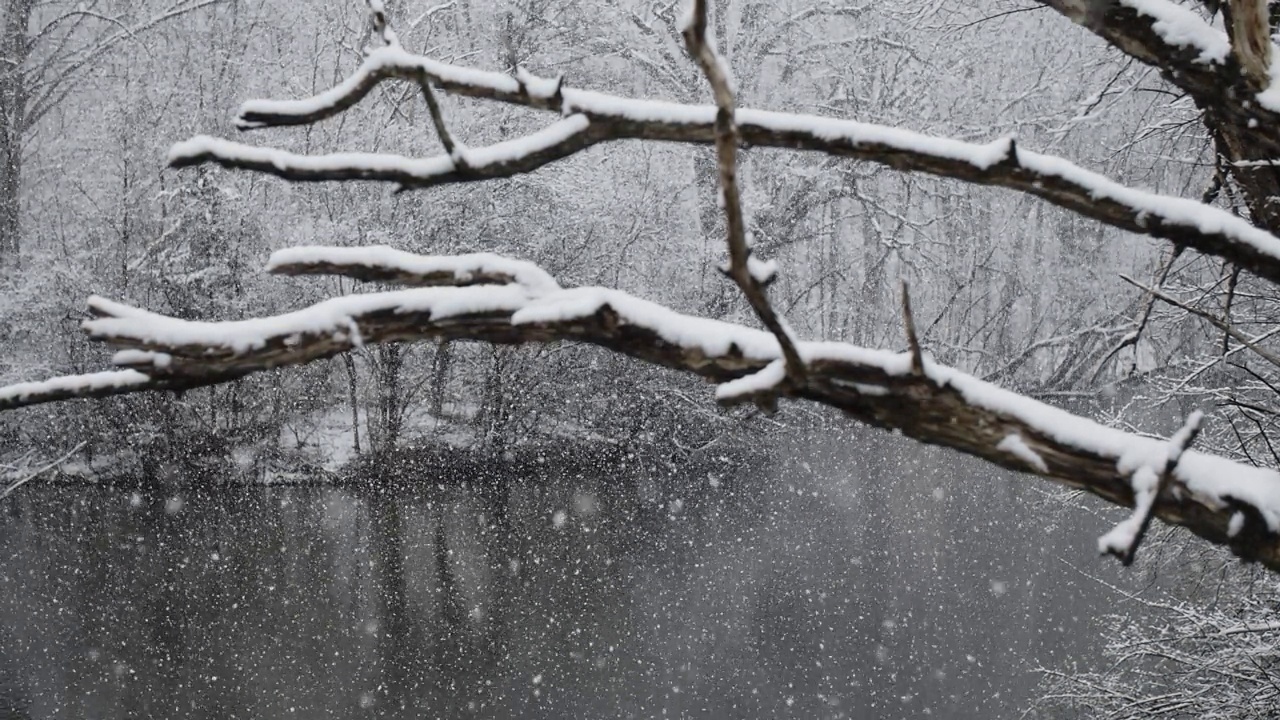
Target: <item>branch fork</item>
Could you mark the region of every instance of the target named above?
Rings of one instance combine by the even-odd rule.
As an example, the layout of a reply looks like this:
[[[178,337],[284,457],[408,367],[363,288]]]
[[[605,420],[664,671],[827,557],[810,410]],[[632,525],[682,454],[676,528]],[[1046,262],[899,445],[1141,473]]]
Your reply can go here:
[[[726,274],[735,281],[762,323],[776,337],[785,362],[785,377],[793,388],[804,387],[807,373],[791,330],[769,302],[765,286],[776,277],[776,265],[753,260],[747,238],[747,228],[737,181],[737,147],[740,140],[735,118],[735,101],[727,67],[707,36],[707,5],[705,0],[694,0],[682,32],[689,53],[694,59],[711,85],[717,109],[714,126],[719,178],[726,219],[729,262]]]

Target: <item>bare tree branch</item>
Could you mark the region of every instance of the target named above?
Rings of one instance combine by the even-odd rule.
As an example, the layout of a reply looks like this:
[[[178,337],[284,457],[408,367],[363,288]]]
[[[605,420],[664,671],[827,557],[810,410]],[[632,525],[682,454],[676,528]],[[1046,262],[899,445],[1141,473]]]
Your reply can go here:
[[[1234,327],[1208,312],[1189,305],[1159,290],[1145,286],[1126,275],[1120,274],[1121,279],[1162,301],[1186,311],[1209,322],[1217,328],[1238,341],[1276,367],[1280,367],[1280,356],[1256,344],[1259,338],[1251,338]]]
[[[772,267],[766,269],[762,278],[753,271],[741,196],[737,184],[736,155],[739,138],[734,117],[735,102],[727,67],[707,37],[707,8],[705,0],[694,0],[691,17],[682,32],[687,47],[711,85],[717,106],[715,125],[715,143],[722,199],[726,217],[729,264],[726,273],[739,287],[760,320],[778,340],[785,361],[787,378],[798,386],[804,384],[805,372],[804,365],[795,347],[795,340],[782,318],[774,310],[767,297],[765,285],[773,276]]]
[[[28,482],[55,468],[78,452],[86,443],[82,441],[56,459],[36,470],[29,470],[8,484],[0,493],[0,500],[4,499]]]
[[[901,285],[901,299],[904,327],[907,335],[909,352],[911,356],[911,362],[912,372],[917,375],[923,375],[924,369],[924,361],[911,307],[908,285],[904,279]]]
[[[1143,307],[1136,328],[1122,337],[1095,365],[1090,375],[1090,380],[1095,380],[1110,360],[1127,347],[1136,347],[1143,333],[1147,326],[1154,308],[1156,297],[1149,293]],[[1163,286],[1174,264],[1183,252],[1183,246],[1175,246],[1167,261],[1162,264],[1155,282],[1156,287]]]

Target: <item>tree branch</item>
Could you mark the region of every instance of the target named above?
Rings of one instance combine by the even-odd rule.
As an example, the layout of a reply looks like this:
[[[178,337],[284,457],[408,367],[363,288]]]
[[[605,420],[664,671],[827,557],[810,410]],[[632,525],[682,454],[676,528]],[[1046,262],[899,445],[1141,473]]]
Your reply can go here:
[[[1250,164],[1280,157],[1280,83],[1271,82],[1270,63],[1274,53],[1263,0],[1228,0],[1223,7],[1227,33],[1212,26],[1191,8],[1168,0],[1037,0],[1087,28],[1124,53],[1159,70],[1166,81],[1186,92],[1196,103],[1221,155],[1231,161],[1226,167],[1243,192],[1254,223],[1273,232],[1280,232],[1280,206],[1271,199],[1280,195],[1280,176],[1267,168]]]
[[[99,298],[89,299],[93,318],[83,324],[90,337],[126,349],[116,354],[115,363],[131,369],[0,388],[0,410],[74,397],[97,397],[152,390],[185,389],[221,383],[270,368],[300,364],[346,352],[362,344],[444,339],[514,344],[568,341],[588,343],[716,382],[744,381],[783,370],[778,339],[770,333],[719,321],[687,316],[615,290],[594,288],[532,290],[526,283],[490,286],[433,287],[338,297],[292,313],[253,320],[214,323],[179,320]],[[1112,429],[994,386],[952,368],[931,363],[915,374],[911,354],[860,348],[841,343],[811,342],[796,346],[807,368],[804,386],[780,386],[783,396],[827,404],[867,423],[928,443],[952,448],[1014,470],[1040,475],[1130,508],[1136,503],[1134,472],[1145,467],[1166,467],[1170,485],[1152,499],[1151,515],[1181,526],[1244,557],[1280,571],[1280,474],[1185,449],[1170,466],[1168,443]],[[405,268],[404,257],[386,264],[375,257],[364,263],[334,262],[332,267],[348,275],[353,268]],[[424,267],[476,267],[474,259],[420,257]],[[494,269],[513,262],[500,257],[486,272],[512,275]],[[459,270],[457,283],[471,283],[476,276]]]
[[[536,264],[487,253],[451,256],[425,256],[384,246],[344,247],[311,246],[289,248],[274,252],[267,263],[267,272],[280,275],[338,275],[368,282],[383,282],[409,286],[460,286],[515,283],[524,286],[533,296],[561,289],[555,279]]]
[[[1141,466],[1132,474],[1136,501],[1134,511],[1130,517],[1098,540],[1101,553],[1114,555],[1126,566],[1131,565],[1136,557],[1136,552],[1149,528],[1155,500],[1168,491],[1174,471],[1182,456],[1194,441],[1200,432],[1203,415],[1200,411],[1194,411],[1187,419],[1182,427],[1169,441],[1167,455],[1158,476],[1149,466]]]
[[[1233,56],[1248,81],[1256,91],[1264,91],[1270,84],[1271,42],[1267,0],[1227,0],[1223,8]]]
[[[803,386],[805,378],[805,367],[796,349],[796,342],[789,329],[770,304],[764,285],[773,278],[773,267],[763,268],[762,277],[753,272],[741,197],[736,180],[736,155],[739,138],[734,117],[735,101],[727,67],[707,37],[707,8],[705,0],[694,0],[690,19],[682,31],[688,49],[711,85],[717,106],[715,125],[715,143],[722,200],[726,216],[727,240],[730,261],[726,273],[737,284],[760,320],[776,337],[784,357],[787,377],[795,386]]]
[[[396,183],[405,189],[503,178],[534,171],[552,162],[574,154],[600,141],[592,137],[588,120],[582,114],[574,114],[532,135],[482,148],[468,148],[464,162],[459,163],[450,155],[416,159],[391,154],[345,153],[317,156],[300,155],[276,149],[258,147],[202,136],[175,145],[170,152],[170,166],[185,167],[211,162],[230,168],[252,170],[294,181],[327,181],[372,180]]]
[[[1239,330],[1208,312],[1191,306],[1176,299],[1159,290],[1145,286],[1126,275],[1120,274],[1121,279],[1162,301],[1186,311],[1209,322],[1215,327],[1222,331],[1275,366],[1280,368],[1280,356],[1256,344],[1258,339],[1249,337]]]
[[[470,167],[462,173],[448,156],[420,159],[357,153],[311,157],[204,137],[177,144],[170,150],[169,163],[176,168],[212,162],[231,168],[248,169],[298,181],[367,179],[393,182],[409,189],[524,174],[602,142],[635,139],[715,144],[718,108],[634,99],[563,87],[558,82],[525,75],[522,82],[502,74],[449,65],[408,53],[398,47],[382,47],[371,53],[356,73],[335,88],[309,99],[293,101],[252,101],[243,105],[236,122],[241,129],[306,124],[332,117],[353,106],[385,78],[401,78],[430,83],[452,93],[570,114],[565,119],[534,135],[466,152]],[[879,163],[903,171],[920,172],[1021,191],[1117,228],[1162,239],[1228,260],[1263,278],[1280,284],[1280,239],[1233,214],[1189,199],[1166,196],[1126,187],[1062,159],[1027,151],[1006,138],[984,145],[931,136],[895,128],[815,116],[737,109],[733,117],[740,141],[749,145],[807,150]]]
[[[908,284],[904,280],[901,284],[901,303],[904,326],[908,342],[908,348],[911,358],[912,372],[917,375],[923,375],[924,369],[924,361],[921,347],[915,325],[910,299]]]

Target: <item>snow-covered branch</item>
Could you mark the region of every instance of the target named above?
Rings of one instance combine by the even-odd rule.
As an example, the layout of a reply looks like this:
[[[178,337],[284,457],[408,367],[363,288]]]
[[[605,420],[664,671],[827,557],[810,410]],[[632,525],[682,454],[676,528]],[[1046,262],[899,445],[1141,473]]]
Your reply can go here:
[[[385,282],[410,286],[457,286],[516,283],[523,286],[532,294],[542,294],[560,289],[559,284],[541,268],[533,263],[512,259],[489,253],[477,253],[453,256],[425,256],[384,246],[346,247],[311,246],[288,248],[272,254],[267,264],[267,272],[282,275],[339,275],[365,281]]]
[[[179,167],[211,162],[303,181],[367,179],[391,182],[410,188],[504,177],[532,171],[601,142],[634,139],[715,144],[717,107],[642,100],[565,87],[559,82],[522,73],[517,77],[452,65],[408,53],[397,45],[373,50],[359,69],[343,83],[312,98],[290,101],[253,100],[242,106],[236,123],[243,129],[308,124],[332,117],[355,105],[383,80],[394,77],[432,85],[451,93],[557,112],[567,117],[532,135],[465,152],[466,167],[461,167],[448,155],[422,159],[380,154],[355,153],[309,156],[203,137],[176,144],[169,153],[170,164]],[[1191,199],[1162,195],[1128,187],[1057,157],[1027,151],[1008,138],[981,145],[884,126],[817,116],[738,108],[733,115],[739,140],[746,145],[804,150],[880,163],[901,171],[920,172],[1022,191],[1117,228],[1159,238],[1227,260],[1273,282],[1280,282],[1280,238],[1231,213]]]
[[[1193,411],[1182,427],[1169,441],[1167,454],[1161,467],[1141,466],[1131,476],[1136,500],[1133,512],[1129,518],[1119,524],[1099,539],[1098,544],[1100,552],[1117,556],[1127,567],[1135,559],[1137,550],[1149,528],[1155,501],[1161,495],[1167,491],[1177,465],[1200,431],[1204,415],[1199,411]],[[1238,528],[1229,525],[1229,534]]]
[[[1226,170],[1240,185],[1255,224],[1280,234],[1280,207],[1271,199],[1280,195],[1280,176],[1266,168],[1247,164],[1280,156],[1280,82],[1275,81],[1272,62],[1278,53],[1271,40],[1267,4],[1264,0],[1233,0],[1203,4],[1223,13],[1224,32],[1198,13],[1193,4],[1179,4],[1170,0],[1037,0],[1090,30],[1123,53],[1158,70],[1167,82],[1192,98],[1214,140],[1215,150],[1227,161]]]
[[[416,159],[391,154],[343,153],[317,156],[301,155],[271,148],[258,147],[200,135],[172,147],[168,156],[171,167],[184,167],[213,161],[225,167],[258,171],[293,181],[324,181],[369,180],[392,182],[407,188],[502,178],[532,171],[582,150],[598,142],[585,115],[574,114],[528,136],[480,148],[455,147],[452,154]]]
[[[364,344],[436,339],[513,343],[585,342],[723,384],[718,394],[724,402],[742,402],[759,390],[831,405],[860,420],[928,443],[953,448],[1010,469],[1040,475],[1131,508],[1140,494],[1138,481],[1163,470],[1169,480],[1149,496],[1151,514],[1232,549],[1237,554],[1280,571],[1280,474],[1186,449],[1186,443],[1168,443],[1106,427],[926,360],[917,372],[912,355],[827,342],[807,342],[796,345],[807,371],[802,384],[778,384],[785,371],[777,338],[771,333],[719,321],[688,316],[607,287],[563,289],[529,264],[494,256],[439,258],[392,254],[378,248],[362,262],[351,250],[304,248],[276,255],[274,267],[325,263],[345,275],[350,268],[398,268],[408,275],[451,274],[461,284],[483,275],[517,281],[498,285],[427,287],[338,297],[289,314],[234,322],[199,322],[176,319],[99,298],[89,300],[94,317],[83,324],[90,337],[120,347],[114,362],[129,369],[0,388],[0,410],[75,397],[103,396],[161,389],[185,389],[224,382],[255,372],[334,356]]]
[[[153,378],[135,370],[116,370],[58,377],[43,381],[26,382],[0,387],[0,411],[24,406],[85,397],[103,397],[142,390],[167,389],[162,386],[158,387]]]

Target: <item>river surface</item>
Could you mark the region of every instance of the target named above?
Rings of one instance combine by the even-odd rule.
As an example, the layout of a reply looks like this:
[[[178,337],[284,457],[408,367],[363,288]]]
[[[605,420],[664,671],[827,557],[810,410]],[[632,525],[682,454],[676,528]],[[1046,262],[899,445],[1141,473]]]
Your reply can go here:
[[[423,467],[411,492],[305,487],[142,490],[30,485],[0,504],[0,718],[208,718],[519,717],[526,718],[1015,717],[1034,694],[1037,666],[1091,665],[1099,641],[1093,617],[1107,606],[1105,591],[1082,573],[1114,578],[1120,573],[1094,555],[1094,539],[1107,520],[1041,495],[1049,486],[880,434],[777,443],[770,462],[740,468],[711,456],[682,468],[600,467],[589,473],[557,474],[553,458],[539,476],[465,477]]]

